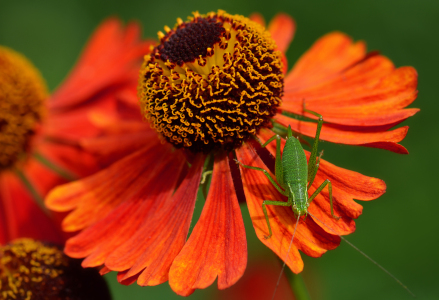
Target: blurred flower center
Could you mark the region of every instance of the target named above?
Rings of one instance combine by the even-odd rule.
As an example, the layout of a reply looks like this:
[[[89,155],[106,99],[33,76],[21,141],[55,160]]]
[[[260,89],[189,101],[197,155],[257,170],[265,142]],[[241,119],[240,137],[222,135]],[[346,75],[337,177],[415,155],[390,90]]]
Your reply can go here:
[[[45,100],[48,94],[46,86],[41,76],[36,68],[22,55],[8,48],[0,46],[0,150],[0,171],[12,167],[22,157],[29,151],[31,139],[35,133],[37,124],[41,121],[45,111]]]
[[[258,24],[242,16],[228,14],[222,11],[200,15],[196,13],[186,23],[179,19],[173,30],[165,26],[166,34],[159,32],[160,44],[152,50],[151,54],[146,56],[141,70],[139,84],[139,96],[142,113],[156,131],[177,147],[185,147],[195,152],[208,152],[221,147],[228,150],[238,147],[262,127],[271,127],[270,118],[275,114],[283,93],[283,79],[281,53],[276,50],[276,45],[268,31]]]
[[[106,299],[110,299],[109,293],[105,283],[96,270],[88,269],[86,270],[81,267],[79,261],[70,258],[63,254],[61,248],[26,238],[16,240],[10,244],[0,247],[0,299]],[[101,298],[94,298],[98,294]]]

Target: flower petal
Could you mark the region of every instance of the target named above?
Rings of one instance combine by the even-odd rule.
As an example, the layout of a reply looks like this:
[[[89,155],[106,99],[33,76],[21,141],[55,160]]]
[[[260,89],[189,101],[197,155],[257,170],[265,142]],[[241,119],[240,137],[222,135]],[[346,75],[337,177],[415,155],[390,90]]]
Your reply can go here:
[[[390,124],[394,125],[415,114],[419,109],[403,109],[414,101],[417,95],[417,71],[411,67],[403,67],[395,70],[392,63],[386,58],[382,56],[374,56],[344,71],[333,79],[310,89],[285,92],[281,109],[300,115],[303,114],[303,103],[306,99],[306,108],[315,111],[324,116],[324,121],[336,124],[356,126],[378,126]],[[306,117],[317,118],[306,112]]]
[[[102,89],[110,85],[119,83],[131,77],[128,72],[139,64],[144,54],[149,52],[149,46],[155,42],[149,41],[141,42],[139,25],[135,23],[129,24],[125,29],[117,18],[110,18],[103,22],[95,32],[88,43],[80,59],[67,79],[53,95],[50,104],[51,108],[65,108],[82,102],[90,98]]]
[[[168,273],[173,261],[185,244],[195,204],[196,197],[204,163],[204,156],[198,155],[189,172],[173,196],[166,199],[160,209],[156,210],[153,216],[145,220],[135,235],[123,245],[115,250],[108,258],[105,263],[107,267],[113,270],[124,270],[128,269],[120,279],[124,283],[130,278],[137,279],[137,283],[142,286],[151,285],[157,285],[168,280]]]
[[[62,244],[64,242],[64,238],[60,228],[51,215],[45,214],[41,208],[36,203],[17,177],[12,173],[5,171],[0,175],[0,245],[5,244],[17,238],[25,237]]]
[[[172,157],[172,147],[167,145],[161,145],[152,141],[148,145],[136,152],[115,163],[108,168],[99,172],[94,175],[81,180],[60,186],[51,191],[46,200],[46,205],[51,209],[57,211],[67,211],[75,209],[63,222],[64,231],[74,231],[82,229],[89,226],[108,213],[122,202],[124,198],[122,196],[128,191],[133,194],[140,190],[146,181],[154,177],[156,171],[150,169],[150,165],[158,166],[157,161],[162,165],[167,164]],[[135,180],[143,175],[143,183]],[[95,211],[99,211],[98,215]]]
[[[265,27],[266,26],[264,17],[259,13],[252,13],[249,17],[249,19]]]
[[[268,31],[270,32],[272,37],[275,41],[277,45],[277,50],[281,51],[282,53],[286,52],[294,36],[296,28],[296,25],[293,19],[289,15],[281,13],[275,16],[270,22],[268,27]]]
[[[351,38],[339,32],[335,32],[326,35],[319,39],[298,61],[285,79],[285,91],[298,90],[318,85],[326,81],[331,79],[345,69],[364,58],[366,52],[364,42],[359,42],[353,43]]]
[[[145,250],[139,252],[134,249],[141,247],[145,247],[145,242],[139,243],[139,237],[146,229],[150,228],[149,220],[153,219],[155,212],[165,205],[168,198],[172,196],[176,184],[180,176],[181,171],[185,163],[184,158],[179,150],[173,154],[166,164],[155,163],[155,176],[150,180],[145,176],[140,176],[135,180],[144,184],[136,193],[126,193],[126,197],[122,196],[123,202],[112,210],[108,215],[104,216],[97,222],[67,242],[65,252],[70,256],[80,258],[88,256],[81,264],[85,267],[91,267],[101,265],[112,252],[116,258],[127,256],[129,252],[141,255]],[[146,236],[142,236],[141,240],[147,241],[151,235]]]
[[[291,208],[271,205],[267,205],[267,211],[272,231],[272,236],[268,240],[263,237],[268,235],[268,226],[262,208],[262,200],[286,201],[286,198],[279,193],[262,172],[241,167],[241,174],[248,207],[257,236],[263,243],[277,254],[290,268],[295,273],[301,272],[303,268],[303,262],[299,253],[298,249],[302,250],[308,255],[316,257],[320,256],[328,250],[333,249],[339,245],[340,241],[339,236],[328,234],[310,218],[302,218],[298,225],[290,252],[287,254],[293,234],[296,218]],[[257,154],[254,148],[249,143],[245,143],[236,153],[239,161],[244,164],[265,169],[267,168]]]
[[[328,124],[323,124],[319,139],[335,143],[352,145],[356,145],[368,147],[381,148],[398,153],[404,154],[408,153],[407,149],[398,143],[403,140],[406,135],[408,130],[408,126],[401,127],[390,131],[386,131],[373,128],[367,129],[368,128],[362,129],[353,127],[339,126]],[[303,134],[310,137],[314,137],[316,132],[317,124],[315,123],[301,121],[279,114],[278,114],[273,117],[278,123],[286,127],[291,126],[292,130]]]
[[[185,296],[190,295],[196,289],[205,288],[212,284],[218,275],[218,289],[224,289],[232,285],[243,275],[247,261],[247,249],[245,232],[241,213],[235,192],[229,166],[229,158],[224,154],[215,156],[214,166],[211,184],[208,196],[201,215],[189,239],[172,264],[169,274],[169,283],[171,287],[177,294]]]
[[[82,139],[80,142],[81,147],[89,153],[94,154],[98,159],[100,166],[107,166],[116,161],[140,149],[145,145],[145,141],[151,142],[153,141],[158,142],[157,132],[151,129],[141,130],[142,131],[132,132],[116,133],[114,134],[101,136],[94,138]]]

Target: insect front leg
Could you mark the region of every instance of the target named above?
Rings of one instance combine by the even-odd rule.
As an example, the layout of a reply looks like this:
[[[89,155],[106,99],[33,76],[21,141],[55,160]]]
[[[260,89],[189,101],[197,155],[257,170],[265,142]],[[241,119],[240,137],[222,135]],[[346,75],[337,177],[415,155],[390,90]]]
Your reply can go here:
[[[279,186],[267,171],[261,168],[242,164],[241,162],[236,159],[235,158],[236,163],[246,168],[247,168],[260,171],[264,173],[264,174],[269,180],[276,189],[283,195],[288,196],[288,193],[285,191],[280,187]]]
[[[315,112],[305,109],[305,102],[304,105],[304,111],[308,112],[318,117],[319,119],[318,121],[316,133],[311,153],[308,164],[308,183],[309,181],[308,187],[311,186],[317,172],[318,165],[320,160],[321,155],[321,153],[318,161],[316,164],[316,158],[318,150],[318,146],[319,138],[321,130],[323,123],[323,117],[319,114]]]
[[[326,185],[328,185],[329,194],[330,200],[330,205],[331,213],[332,217],[339,221],[340,217],[334,215],[333,206],[332,189],[332,185],[331,183],[327,178],[320,186],[312,195],[313,196],[309,197],[308,202],[309,203],[321,192]]]
[[[286,206],[290,206],[293,204],[293,200],[291,199],[290,199],[286,202],[280,201],[264,200],[262,203],[262,207],[268,227],[269,235],[267,236],[264,235],[264,238],[267,239],[271,238],[272,234],[272,231],[268,216],[267,210],[266,209],[266,205]]]
[[[278,135],[274,135],[262,145],[263,149],[265,147],[272,141],[276,138],[276,148],[275,167],[275,174],[277,182],[282,186],[284,185],[283,178],[283,170],[281,158],[281,137]]]

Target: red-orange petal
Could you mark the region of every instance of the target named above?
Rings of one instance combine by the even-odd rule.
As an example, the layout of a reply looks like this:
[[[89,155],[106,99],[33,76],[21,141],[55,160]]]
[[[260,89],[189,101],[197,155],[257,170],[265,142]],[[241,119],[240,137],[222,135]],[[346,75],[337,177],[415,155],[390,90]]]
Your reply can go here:
[[[59,226],[49,213],[45,214],[16,176],[8,171],[4,171],[0,176],[0,245],[5,244],[15,239],[25,237],[61,244],[65,241]]]
[[[247,261],[247,247],[244,226],[230,171],[229,160],[225,154],[218,154],[215,158],[212,180],[208,196],[201,215],[189,239],[172,264],[169,274],[169,283],[172,289],[179,295],[188,296],[196,289],[205,288],[212,284],[218,276],[218,289],[224,289],[232,285],[243,275]]]
[[[96,159],[92,154],[72,145],[48,142],[49,143],[42,143],[38,146],[37,150],[39,154],[52,163],[67,171],[74,177],[85,177],[98,171],[99,169]],[[33,183],[36,188],[40,191],[42,195],[46,195],[53,188],[58,185],[68,182],[58,174],[48,171],[46,167],[36,162],[31,162],[25,166],[25,170],[29,178]],[[48,172],[52,174],[42,176],[42,172]]]
[[[89,153],[95,154],[99,162],[100,166],[107,166],[116,161],[138,150],[144,146],[146,141],[150,142],[156,140],[157,143],[158,137],[157,132],[151,129],[141,130],[143,131],[119,133],[101,136],[94,138],[81,139],[80,143],[81,147]]]
[[[310,89],[285,92],[281,109],[300,115],[303,114],[303,103],[305,99],[307,109],[316,111],[323,116],[325,122],[344,125],[359,126],[378,126],[398,123],[415,114],[419,109],[403,109],[416,99],[417,93],[417,71],[411,67],[404,67],[394,70],[393,65],[388,59],[382,56],[374,56],[341,73],[333,79]],[[316,118],[312,114],[306,113],[307,117]]]
[[[46,205],[51,209],[57,211],[66,211],[76,209],[64,219],[63,225],[64,231],[74,231],[82,229],[92,224],[108,213],[115,207],[121,203],[123,199],[121,196],[126,194],[127,189],[130,193],[134,193],[141,189],[145,182],[155,176],[155,170],[150,169],[150,165],[165,164],[171,160],[172,154],[172,147],[167,145],[161,145],[152,141],[140,150],[115,163],[109,167],[91,176],[84,179],[57,187],[46,197]],[[137,180],[142,175],[144,182]]]
[[[195,204],[196,197],[204,163],[204,156],[198,155],[189,172],[173,196],[165,200],[160,209],[157,209],[153,216],[145,220],[138,232],[128,241],[112,253],[105,262],[106,266],[113,270],[123,270],[124,275],[120,277],[120,281],[125,282],[130,279],[137,279],[137,283],[142,286],[159,284],[168,280],[168,274],[172,263],[184,245],[186,240]]]
[[[259,13],[253,13],[249,16],[250,20],[251,20],[265,27],[266,23],[265,25],[265,20],[263,16]]]
[[[323,124],[320,136],[320,139],[331,142],[336,143],[369,147],[377,147],[392,151],[397,153],[406,154],[408,153],[407,149],[398,143],[404,139],[408,130],[408,126],[401,127],[390,131],[378,130],[371,126],[369,133],[367,128],[353,128],[345,126],[339,126],[328,124]],[[317,127],[317,123],[306,122],[295,119],[279,114],[278,114],[273,117],[278,123],[286,127],[291,126],[292,130],[314,138]]]
[[[343,70],[364,58],[366,52],[364,42],[359,42],[353,43],[351,38],[339,32],[335,32],[326,35],[319,39],[298,61],[285,79],[285,91],[304,89],[315,86],[332,78],[337,75]]]
[[[262,200],[286,201],[286,198],[279,193],[262,172],[241,167],[241,174],[248,207],[256,233],[259,239],[282,259],[290,268],[295,273],[301,272],[303,268],[303,262],[297,249],[299,249],[308,255],[316,257],[320,256],[328,250],[333,249],[340,243],[340,238],[334,235],[328,234],[310,218],[301,218],[294,239],[290,252],[287,254],[292,237],[296,218],[291,208],[271,205],[267,205],[267,211],[273,235],[268,240],[263,237],[268,235],[268,228],[262,208]],[[236,151],[237,158],[242,164],[268,169],[257,154],[254,148],[246,143]]]
[[[139,64],[144,54],[149,52],[149,46],[155,42],[151,41],[140,42],[140,26],[136,23],[130,23],[125,29],[117,18],[109,18],[101,24],[90,39],[84,51],[75,67],[67,79],[53,95],[50,104],[51,108],[65,108],[69,106],[76,105],[90,98],[102,89],[112,84],[116,84],[126,80],[130,69]]]
[[[280,52],[285,53],[294,37],[295,32],[296,28],[296,25],[293,19],[288,15],[283,13],[279,13],[271,20],[268,27],[268,31],[270,32],[272,37],[275,41],[277,46],[277,50],[282,51]]]
[[[155,217],[155,212],[160,210],[172,195],[185,162],[184,158],[180,152],[175,152],[164,165],[159,162],[155,163],[154,168],[155,176],[149,180],[146,176],[141,176],[133,180],[140,182],[143,185],[140,190],[134,192],[129,190],[122,196],[122,203],[116,207],[107,215],[102,215],[100,220],[67,242],[65,251],[69,256],[81,258],[88,256],[81,264],[85,267],[91,267],[103,264],[109,255],[113,253],[123,253],[114,255],[117,257],[129,255],[127,253],[134,253],[139,255],[136,247],[145,247],[145,242],[139,243],[139,235],[142,235],[144,231],[150,227],[148,221]],[[150,234],[146,237],[142,236],[141,240],[149,240]],[[108,265],[110,269],[115,270]]]

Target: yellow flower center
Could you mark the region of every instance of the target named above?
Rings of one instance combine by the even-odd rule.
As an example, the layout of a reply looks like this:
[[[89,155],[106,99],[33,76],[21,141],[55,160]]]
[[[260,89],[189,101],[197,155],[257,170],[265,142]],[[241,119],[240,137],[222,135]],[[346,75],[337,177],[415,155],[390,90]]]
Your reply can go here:
[[[0,46],[0,171],[11,167],[29,150],[31,138],[35,133],[37,124],[41,121],[45,108],[44,103],[48,93],[44,82],[39,72],[25,57],[9,48]]]
[[[0,247],[0,299],[103,299],[110,299],[109,293],[103,280],[95,269],[83,269],[80,265],[80,261],[72,259],[66,256],[59,247],[39,242],[31,239],[24,238],[14,241],[13,243]]]
[[[283,91],[283,79],[281,53],[276,50],[276,45],[271,36],[262,26],[242,16],[228,14],[222,11],[200,15],[196,13],[187,23],[178,18],[174,29],[165,26],[166,34],[159,32],[160,44],[152,50],[151,55],[146,55],[140,74],[138,91],[142,113],[152,126],[168,141],[179,147],[186,147],[195,152],[209,152],[214,149],[222,147],[228,150],[238,147],[262,127],[271,126],[270,119],[280,104]]]

